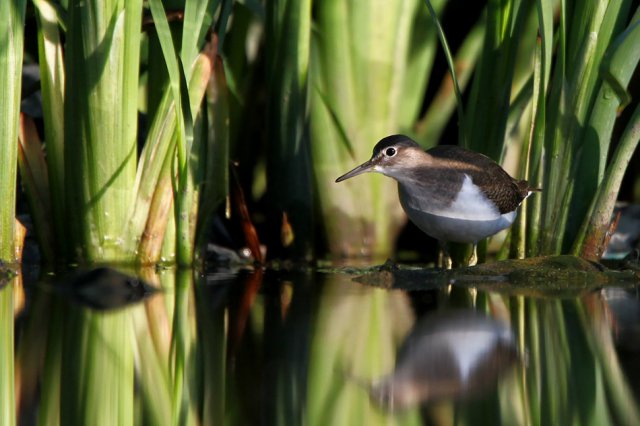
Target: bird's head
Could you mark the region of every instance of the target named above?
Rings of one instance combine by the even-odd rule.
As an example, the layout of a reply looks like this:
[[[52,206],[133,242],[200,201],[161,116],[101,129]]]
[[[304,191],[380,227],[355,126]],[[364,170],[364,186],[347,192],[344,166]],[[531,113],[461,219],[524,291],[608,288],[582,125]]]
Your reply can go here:
[[[428,156],[417,143],[408,137],[403,135],[391,135],[380,140],[374,147],[372,157],[367,161],[341,176],[336,179],[336,182],[340,182],[366,172],[378,172],[393,178],[397,180],[401,180],[402,174],[408,170],[424,165],[428,160]]]

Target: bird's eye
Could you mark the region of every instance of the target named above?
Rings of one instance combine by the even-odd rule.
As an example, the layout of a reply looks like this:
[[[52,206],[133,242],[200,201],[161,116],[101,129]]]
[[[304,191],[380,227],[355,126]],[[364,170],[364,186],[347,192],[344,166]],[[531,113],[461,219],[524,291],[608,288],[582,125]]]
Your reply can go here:
[[[389,157],[392,157],[397,154],[395,153],[397,152],[395,148],[391,147],[385,150],[385,155]]]

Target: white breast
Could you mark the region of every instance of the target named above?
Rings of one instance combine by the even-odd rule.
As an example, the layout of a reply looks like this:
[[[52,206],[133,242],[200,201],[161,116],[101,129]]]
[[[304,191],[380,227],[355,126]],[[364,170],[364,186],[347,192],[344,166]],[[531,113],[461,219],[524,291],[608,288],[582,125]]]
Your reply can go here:
[[[450,203],[435,202],[434,197],[419,187],[414,187],[410,185],[400,185],[399,192],[400,199],[406,211],[408,208],[412,210],[428,213],[432,215],[454,219],[471,220],[492,220],[499,219],[501,215],[498,209],[484,194],[477,185],[475,185],[469,176],[465,174],[463,182],[459,192],[454,200]]]
[[[448,211],[442,212],[446,216],[456,219],[477,220],[491,220],[499,218],[501,215],[498,208],[486,196],[473,182],[469,176],[465,174],[461,189],[456,198],[450,206]]]

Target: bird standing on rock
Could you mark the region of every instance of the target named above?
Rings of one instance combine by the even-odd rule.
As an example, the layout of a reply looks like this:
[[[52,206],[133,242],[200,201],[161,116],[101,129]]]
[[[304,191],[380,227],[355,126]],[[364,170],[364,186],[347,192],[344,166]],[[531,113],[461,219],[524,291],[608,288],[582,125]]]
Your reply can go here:
[[[481,154],[456,146],[438,146],[425,151],[413,140],[403,135],[391,135],[379,141],[374,148],[372,158],[335,180],[340,182],[366,172],[378,172],[397,180],[400,202],[409,219],[426,234],[437,239],[444,253],[446,268],[452,265],[446,247],[446,242],[471,243],[475,245],[470,264],[476,264],[476,243],[510,226],[514,222],[517,209],[525,198],[538,189],[531,187],[527,181],[514,179],[493,160]]]

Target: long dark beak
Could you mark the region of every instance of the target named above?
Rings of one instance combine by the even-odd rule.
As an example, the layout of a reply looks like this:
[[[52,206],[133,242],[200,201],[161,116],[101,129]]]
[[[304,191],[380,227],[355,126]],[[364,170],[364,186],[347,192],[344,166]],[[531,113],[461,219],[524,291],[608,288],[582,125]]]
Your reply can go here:
[[[372,160],[368,160],[368,161],[358,166],[352,170],[341,176],[337,178],[335,182],[337,183],[361,174],[367,172],[371,171],[375,164]]]

